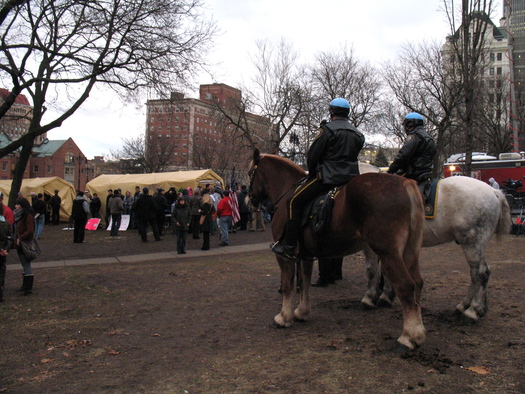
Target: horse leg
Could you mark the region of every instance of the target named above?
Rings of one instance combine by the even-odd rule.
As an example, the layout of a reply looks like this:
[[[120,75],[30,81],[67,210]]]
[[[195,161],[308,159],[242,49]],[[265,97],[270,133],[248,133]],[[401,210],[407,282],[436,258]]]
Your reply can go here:
[[[274,322],[277,327],[289,327],[293,320],[293,300],[295,276],[295,268],[296,262],[293,260],[285,259],[277,255],[277,259],[281,270],[281,285],[283,297],[283,302],[281,312],[274,317]]]
[[[402,345],[411,350],[423,343],[425,339],[425,329],[422,320],[420,302],[421,291],[423,282],[419,273],[418,254],[415,250],[413,255],[409,257],[405,251],[405,263],[400,257],[380,256],[386,276],[391,280],[395,291],[399,299],[403,309],[403,332],[397,341]]]
[[[298,265],[298,278],[300,278],[299,284],[300,296],[300,302],[297,308],[294,312],[294,316],[296,320],[301,321],[306,321],[311,309],[309,291],[310,293],[310,287],[311,279],[313,268],[313,259],[301,259]]]
[[[473,321],[478,321],[486,312],[488,308],[487,303],[487,285],[491,271],[484,257],[485,243],[478,242],[477,244],[471,245],[462,245],[464,254],[469,264],[470,268],[471,283],[466,296],[456,307],[456,310],[461,313],[467,318]]]
[[[367,289],[364,296],[361,301],[362,306],[366,308],[374,308],[380,296],[382,289],[382,275],[379,262],[379,257],[373,252],[371,248],[367,245],[363,250],[365,258],[367,278],[368,278],[368,284]]]
[[[382,292],[377,302],[377,305],[383,307],[388,307],[392,306],[394,300],[396,295],[395,291],[390,280],[383,274],[381,270],[379,270],[379,275],[381,275],[383,279],[382,284]]]

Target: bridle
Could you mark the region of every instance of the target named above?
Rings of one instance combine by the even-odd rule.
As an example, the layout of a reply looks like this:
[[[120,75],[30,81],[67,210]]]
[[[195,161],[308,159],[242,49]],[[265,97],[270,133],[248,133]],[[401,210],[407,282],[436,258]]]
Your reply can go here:
[[[290,189],[289,189],[280,196],[273,205],[273,211],[275,212],[278,208],[281,201],[291,193],[289,192],[291,192],[297,188],[297,186],[304,182],[304,180],[308,178],[307,177],[303,177],[297,182],[292,185]],[[250,175],[249,192],[249,196],[251,201],[252,200],[253,201],[252,197],[253,189],[253,183],[258,169],[258,165],[254,165],[253,170]],[[262,187],[258,187],[258,192],[262,192]]]

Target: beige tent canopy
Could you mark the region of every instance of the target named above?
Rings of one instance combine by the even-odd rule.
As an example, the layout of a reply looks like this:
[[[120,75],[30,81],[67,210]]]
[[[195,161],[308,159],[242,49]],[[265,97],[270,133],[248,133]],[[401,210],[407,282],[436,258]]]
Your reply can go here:
[[[54,190],[58,190],[62,200],[60,212],[60,219],[63,221],[68,221],[72,208],[72,203],[76,195],[74,187],[68,182],[58,177],[45,177],[43,178],[37,178],[23,179],[20,191],[24,196],[28,197],[31,192],[40,193],[50,196],[54,196]],[[11,188],[12,180],[0,180],[0,190],[5,194],[4,202],[7,202]],[[27,199],[31,202],[30,198]]]
[[[222,188],[224,186],[223,179],[210,169],[205,170],[201,170],[170,172],[162,173],[136,174],[115,174],[101,175],[86,184],[86,189],[92,193],[97,193],[102,202],[101,214],[103,215],[105,211],[105,203],[108,189],[121,189],[122,193],[129,191],[134,194],[136,186],[149,188],[150,194],[154,194],[157,188],[162,188],[167,191],[171,186],[177,190],[190,187],[203,186],[207,183],[214,185],[220,183]]]

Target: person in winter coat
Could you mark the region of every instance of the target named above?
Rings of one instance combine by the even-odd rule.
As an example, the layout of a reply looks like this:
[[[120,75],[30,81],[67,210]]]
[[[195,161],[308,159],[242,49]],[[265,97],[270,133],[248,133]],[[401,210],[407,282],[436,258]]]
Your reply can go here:
[[[88,202],[84,198],[84,192],[80,191],[77,191],[77,196],[73,202],[72,213],[72,217],[74,221],[74,229],[73,233],[74,237],[74,243],[83,243],[85,235],[85,228],[88,218],[89,210],[89,206]]]
[[[0,201],[0,302],[4,302],[4,289],[6,273],[6,259],[10,249],[11,249],[13,242],[13,238],[12,227],[11,225],[4,216],[4,206]]]
[[[189,207],[184,197],[180,196],[177,200],[172,206],[172,213],[173,223],[175,231],[177,242],[177,250],[178,254],[186,254],[185,247],[186,249],[186,241],[190,223],[191,217],[191,212]]]
[[[90,207],[91,218],[100,218],[101,201],[97,193],[93,193],[93,197],[89,205]]]
[[[215,210],[213,205],[213,201],[210,194],[206,193],[203,197],[203,204],[200,212],[202,224],[201,229],[203,236],[203,242],[201,250],[210,250],[210,235],[213,229],[213,220],[212,215]]]
[[[407,134],[407,140],[394,159],[394,161],[389,165],[388,173],[401,175],[407,178],[415,180],[420,184],[429,179],[433,168],[433,159],[436,153],[436,145],[434,141],[426,131],[424,127],[424,117],[418,113],[411,113],[405,116],[403,123],[404,130]]]
[[[203,203],[201,194],[200,189],[196,188],[193,195],[190,199],[190,207],[192,218],[190,224],[190,231],[193,235],[193,239],[200,239],[199,233],[200,231],[200,212]]]
[[[278,241],[271,245],[271,251],[285,258],[292,259],[296,257],[295,251],[301,232],[301,223],[304,207],[317,196],[330,190],[337,186],[343,185],[359,174],[358,155],[364,144],[365,140],[364,135],[354,126],[349,122],[350,104],[343,98],[335,98],[329,104],[330,122],[322,122],[318,135],[311,145],[307,154],[308,178],[295,188],[294,193],[287,200],[287,208],[288,216],[284,232],[284,238],[283,242]]]
[[[135,211],[137,218],[139,229],[139,233],[143,242],[147,242],[147,228],[149,223],[152,228],[155,240],[156,242],[161,240],[158,229],[157,224],[156,218],[157,206],[151,195],[149,195],[149,190],[146,186],[143,189],[143,194],[139,197],[135,203]]]
[[[113,194],[108,203],[108,207],[110,211],[111,217],[112,226],[111,227],[110,236],[117,236],[121,223],[122,215],[124,211],[124,204],[119,190],[115,190]]]
[[[45,222],[45,218],[47,206],[43,198],[44,197],[42,193],[38,193],[37,198],[32,204],[32,207],[35,213],[35,238],[40,239],[44,226]]]
[[[34,280],[34,275],[31,264],[31,260],[24,255],[20,241],[30,241],[33,239],[35,230],[34,221],[34,212],[29,202],[26,198],[18,198],[15,202],[15,211],[19,212],[16,216],[15,227],[15,243],[17,251],[23,270],[23,283],[20,292],[24,295],[32,293],[32,291]]]
[[[59,196],[59,192],[58,190],[54,190],[54,196],[52,197],[51,198],[49,203],[51,207],[52,211],[51,222],[52,220],[52,225],[59,225],[60,215],[61,197]]]

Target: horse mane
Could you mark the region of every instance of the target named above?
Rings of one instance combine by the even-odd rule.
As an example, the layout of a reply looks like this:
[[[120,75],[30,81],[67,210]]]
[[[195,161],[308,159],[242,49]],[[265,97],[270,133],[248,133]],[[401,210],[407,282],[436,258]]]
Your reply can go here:
[[[264,153],[266,154],[261,154],[261,159],[266,158],[270,159],[277,162],[279,166],[286,166],[291,167],[293,171],[299,172],[303,175],[305,175],[306,171],[294,162],[289,159],[274,154]]]

